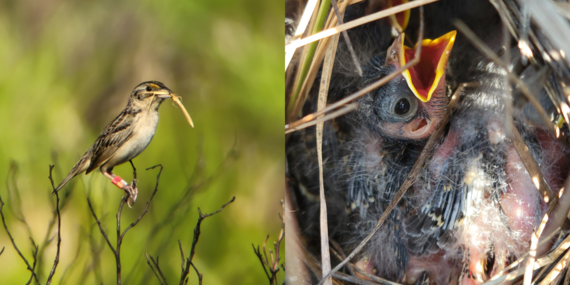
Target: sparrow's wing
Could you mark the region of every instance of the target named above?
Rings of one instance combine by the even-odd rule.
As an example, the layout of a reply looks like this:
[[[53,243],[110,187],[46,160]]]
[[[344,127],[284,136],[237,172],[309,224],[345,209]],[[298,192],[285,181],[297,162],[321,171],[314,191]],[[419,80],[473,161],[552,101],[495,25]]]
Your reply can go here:
[[[54,192],[58,191],[62,188],[74,177],[87,169],[90,163],[92,155],[92,148],[90,148],[81,158],[75,165],[69,173],[65,178],[57,187]]]
[[[86,171],[87,174],[99,167],[111,158],[116,151],[133,135],[133,115],[126,111],[124,111],[104,129],[97,139],[93,146],[93,155],[91,159],[91,163]]]

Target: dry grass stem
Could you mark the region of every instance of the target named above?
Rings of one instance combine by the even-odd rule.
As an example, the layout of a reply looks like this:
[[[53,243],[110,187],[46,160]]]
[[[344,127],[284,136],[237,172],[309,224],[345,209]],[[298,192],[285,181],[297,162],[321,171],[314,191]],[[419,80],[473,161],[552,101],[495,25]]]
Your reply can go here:
[[[307,73],[305,78],[296,78],[300,81],[295,84],[300,84],[302,83],[300,91],[291,113],[289,114],[291,118],[298,114],[299,109],[304,103],[315,80],[322,62],[331,38],[329,37],[322,40],[318,44]],[[325,27],[326,28],[334,27],[339,19],[332,10],[329,14]],[[344,12],[349,2],[345,0],[339,8],[339,14],[344,15]]]
[[[364,285],[375,285],[382,284],[376,282],[360,279],[360,278],[348,275],[343,273],[338,272],[331,275],[335,278],[344,281],[350,282],[351,284]]]
[[[388,285],[402,285],[402,284],[395,282],[389,281],[385,279],[378,277],[367,272],[363,270],[356,266],[352,265],[353,269],[360,274],[364,275],[365,276],[375,282],[379,284]]]
[[[322,147],[323,121],[316,126],[318,163],[319,165],[319,178],[320,216],[321,255],[322,271],[323,276],[329,273],[331,268],[328,235],[328,225],[326,201],[324,190],[322,158]],[[318,101],[318,110],[323,109],[326,105],[329,85],[331,76],[339,37],[335,35],[332,38],[332,42],[328,47],[325,55],[322,75],[320,85]],[[325,284],[331,285],[333,279],[329,278],[325,280]]]
[[[299,39],[305,31],[314,12],[318,2],[317,0],[309,0],[305,7],[305,8],[300,21],[296,29],[294,34],[293,41]],[[293,56],[295,54],[296,48],[290,52],[286,54],[285,63],[285,69],[286,71]]]
[[[325,30],[311,36],[292,42],[288,45],[286,45],[285,50],[286,53],[293,51],[294,49],[308,44],[324,38],[328,37],[364,24],[396,14],[404,11],[423,6],[423,5],[438,1],[439,0],[416,0],[418,1],[413,1],[371,14],[367,16],[351,21],[339,26]]]
[[[285,134],[288,134],[293,132],[299,130],[312,126],[313,126],[319,123],[334,119],[348,113],[358,109],[359,104],[355,102],[347,105],[343,106],[339,109],[328,114],[324,116],[322,116],[314,120],[310,120],[306,123],[297,126],[293,128],[289,128],[289,125],[286,125],[285,128],[286,129]]]

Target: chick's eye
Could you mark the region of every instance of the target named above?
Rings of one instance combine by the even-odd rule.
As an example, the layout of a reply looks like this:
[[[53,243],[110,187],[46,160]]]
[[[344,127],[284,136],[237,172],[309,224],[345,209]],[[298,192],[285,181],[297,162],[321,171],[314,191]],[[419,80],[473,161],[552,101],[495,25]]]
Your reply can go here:
[[[411,105],[408,99],[407,98],[403,98],[396,102],[394,109],[395,114],[400,115],[406,115],[410,110]]]
[[[385,107],[388,112],[387,115],[391,117],[397,121],[407,120],[415,116],[418,110],[418,101],[411,92],[402,92],[394,94],[392,98],[388,100],[389,104]]]
[[[148,87],[147,85],[146,90],[148,92],[152,91],[152,89],[149,85]]]

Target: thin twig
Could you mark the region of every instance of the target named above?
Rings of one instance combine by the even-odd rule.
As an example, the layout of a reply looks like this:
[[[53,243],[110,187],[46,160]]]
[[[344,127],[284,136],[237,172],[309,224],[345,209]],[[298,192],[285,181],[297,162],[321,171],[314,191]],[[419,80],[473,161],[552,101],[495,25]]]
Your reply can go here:
[[[59,206],[60,202],[59,194],[58,193],[58,192],[54,190],[56,189],[54,183],[52,175],[52,171],[54,167],[54,165],[50,165],[49,168],[49,178],[51,183],[52,189],[56,196],[56,208],[58,228],[57,239],[57,249],[56,254],[52,268],[49,274],[47,279],[46,284],[47,285],[51,284],[52,279],[55,273],[57,267],[59,263],[60,252],[61,242],[61,215]]]
[[[115,252],[115,248],[114,247],[111,243],[108,237],[108,236],[102,227],[101,223],[96,214],[93,208],[89,198],[87,198],[88,205],[94,218],[95,218],[97,225],[98,223],[99,229],[100,231],[107,243],[113,252]]]
[[[129,225],[123,232],[120,237],[121,237],[121,242],[127,232],[128,231],[139,223],[140,221],[148,211],[150,204],[155,196],[158,190],[160,178],[163,168],[164,167],[160,164],[148,168],[145,170],[150,170],[156,168],[156,167],[160,167],[159,173],[157,174],[157,178],[154,191],[153,192],[149,200],[146,205],[144,210],[139,216],[137,220]],[[136,176],[135,174],[135,178],[136,180]]]
[[[202,285],[202,282],[203,274],[201,274],[193,263],[191,263],[191,264],[197,275],[199,283],[199,285]],[[188,277],[185,282],[185,284],[188,283]]]
[[[121,284],[122,269],[120,255],[120,251],[122,243],[127,232],[132,228],[138,224],[148,211],[150,204],[152,201],[158,190],[159,182],[163,167],[161,164],[145,169],[148,170],[153,169],[160,166],[160,170],[157,176],[157,181],[153,192],[142,213],[141,213],[136,221],[132,223],[121,233],[121,220],[122,210],[129,197],[128,193],[121,199],[118,210],[116,216],[116,227],[117,243],[115,248],[110,241],[106,233],[103,229],[100,221],[94,211],[89,198],[87,199],[90,210],[97,223],[102,234],[110,248],[113,252],[115,257],[117,276],[117,284]],[[131,160],[130,162],[133,168],[133,173],[134,179],[132,183],[132,187],[136,187],[137,180],[137,176],[136,169]]]
[[[258,258],[258,260],[260,260],[262,266],[267,278],[271,282],[273,278],[272,277],[269,273],[266,268],[266,266],[268,266],[267,262],[264,260],[263,256],[259,247],[259,245],[257,246],[257,250],[254,244],[252,244],[253,250],[255,254]],[[269,237],[268,235],[267,238]]]
[[[156,252],[162,252],[172,241],[169,239],[185,220],[183,217],[187,217],[192,208],[188,206],[192,199],[193,195],[199,191],[208,187],[218,177],[225,171],[226,167],[236,156],[236,141],[233,146],[227,153],[223,161],[218,165],[213,173],[205,178],[201,178],[205,167],[203,160],[202,147],[202,142],[197,145],[199,155],[196,159],[194,170],[190,176],[186,181],[187,185],[182,194],[177,198],[175,203],[170,207],[162,219],[153,226],[147,239],[147,247],[149,242],[153,240],[158,233],[162,233],[162,229],[166,226],[168,226],[167,232],[161,235],[164,237],[156,248]],[[148,275],[143,278],[149,278]],[[151,273],[149,272],[144,275]]]
[[[12,161],[10,167],[7,178],[6,183],[8,199],[7,200],[11,202],[10,204],[12,211],[16,218],[25,225],[28,235],[28,236],[32,236],[32,232],[31,228],[26,219],[22,210],[22,200],[18,186],[16,182],[18,171],[18,166],[16,162]]]
[[[285,233],[284,234],[285,221],[283,215],[279,214],[279,217],[282,223],[282,225],[277,242],[274,242],[275,255],[273,255],[273,251],[269,249],[270,257],[268,259],[266,248],[266,244],[269,238],[268,234],[265,240],[261,251],[258,245],[257,248],[252,244],[253,249],[254,253],[257,257],[261,264],[270,284],[274,285],[278,284],[277,274],[280,270],[280,260],[281,262],[280,251],[281,243],[283,240]],[[283,212],[285,212],[285,204],[283,200],[281,202]],[[282,263],[281,267],[284,271],[284,266]]]
[[[118,211],[116,215],[117,225],[116,230],[117,240],[116,249],[114,253],[116,261],[117,283],[119,285],[121,284],[122,278],[122,266],[120,256],[120,249],[122,242],[122,237],[120,233],[120,221],[122,213],[122,210],[125,204],[129,198],[129,194],[128,194],[124,196],[123,196],[120,202]]]
[[[330,242],[330,243],[332,246],[332,248],[330,249],[337,257],[340,261],[346,259],[346,255],[342,248],[341,247],[335,240],[331,239]],[[356,276],[352,263],[349,263],[349,265],[348,269],[351,274],[351,275]]]
[[[337,279],[349,282],[353,284],[364,285],[377,285],[381,283],[379,283],[372,281],[365,280],[342,273],[338,272],[337,272],[332,275],[332,276]]]
[[[353,266],[353,269],[358,272],[358,273],[363,275],[373,281],[383,285],[402,285],[399,283],[390,281],[376,276],[367,272],[356,266]]]
[[[33,260],[34,260],[32,267],[32,273],[30,277],[30,278],[26,284],[31,284],[32,281],[34,277],[35,273],[34,273],[36,268],[37,262],[38,247],[33,238],[29,237],[30,241],[31,241],[33,250],[32,251]]]
[[[39,281],[37,276],[34,270],[34,267],[30,266],[30,265],[27,259],[26,259],[18,248],[8,228],[6,223],[5,218],[3,211],[3,208],[5,204],[0,195],[0,215],[2,219],[3,227],[4,225],[5,230],[9,237],[13,246],[17,252],[18,254],[25,263],[27,267],[27,268],[31,273],[33,278],[39,285]],[[29,280],[27,284],[31,283],[29,282]]]
[[[145,253],[146,259],[147,259],[147,263],[151,268],[153,272],[161,284],[167,284],[166,278],[165,277],[159,266],[158,259],[155,261],[152,256],[151,256],[147,253]]]
[[[192,243],[189,257],[186,260],[186,262],[182,272],[179,284],[182,285],[188,281],[185,281],[190,271],[190,266],[193,266],[198,275],[200,284],[202,281],[202,277],[198,271],[192,263],[193,256],[195,255],[196,246],[201,232],[200,227],[203,220],[218,213],[222,211],[226,206],[235,201],[235,195],[232,199],[215,212],[208,214],[202,214],[200,208],[198,208],[199,217],[195,228],[194,229],[194,234]],[[180,245],[180,249],[182,253],[182,248]]]

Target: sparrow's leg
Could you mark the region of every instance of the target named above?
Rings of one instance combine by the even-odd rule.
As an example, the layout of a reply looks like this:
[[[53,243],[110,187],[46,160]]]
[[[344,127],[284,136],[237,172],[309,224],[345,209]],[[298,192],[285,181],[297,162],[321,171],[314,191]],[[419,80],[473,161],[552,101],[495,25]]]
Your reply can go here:
[[[128,206],[130,207],[133,205],[137,198],[138,194],[138,190],[136,187],[136,183],[134,180],[132,185],[130,185],[124,180],[119,176],[116,175],[111,172],[113,168],[107,169],[105,169],[101,168],[101,172],[115,184],[116,186],[125,191],[129,194]]]

